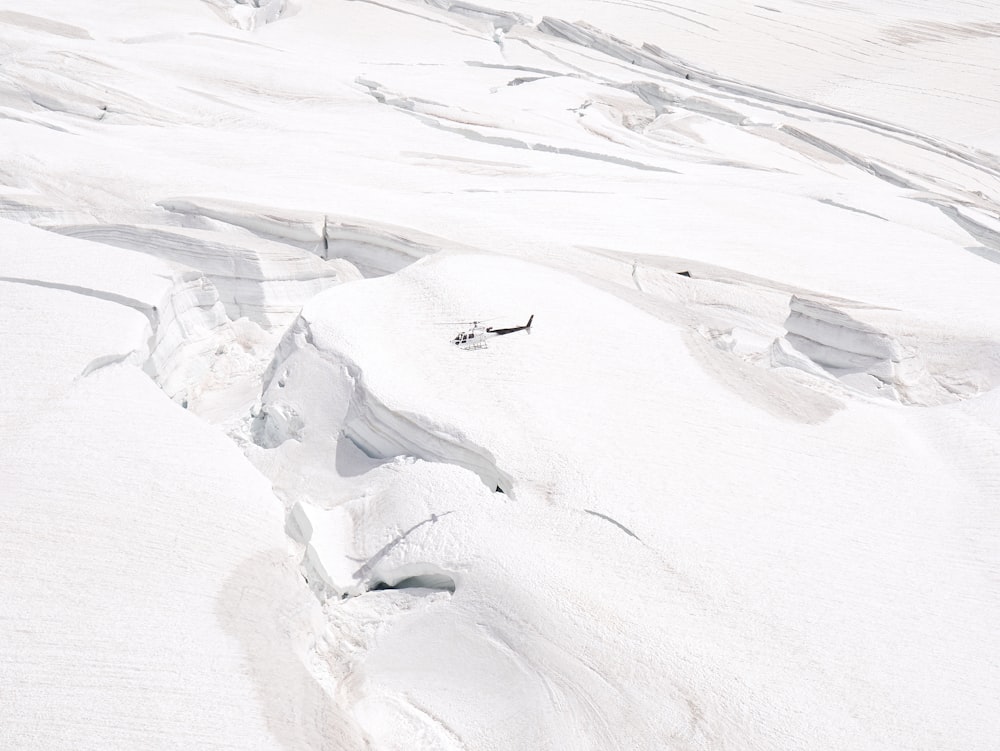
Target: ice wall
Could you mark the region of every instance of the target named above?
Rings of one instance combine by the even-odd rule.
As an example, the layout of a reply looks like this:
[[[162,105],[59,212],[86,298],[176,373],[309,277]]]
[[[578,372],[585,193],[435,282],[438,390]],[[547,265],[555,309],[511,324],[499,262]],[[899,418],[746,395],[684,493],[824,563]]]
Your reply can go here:
[[[59,227],[58,231],[63,234],[150,254],[203,272],[214,285],[229,317],[235,320],[243,316],[268,329],[285,327],[294,319],[304,301],[325,289],[341,282],[360,278],[360,274],[350,262],[337,259],[327,262],[295,246],[254,237],[219,239],[218,233],[190,228],[103,224]]]

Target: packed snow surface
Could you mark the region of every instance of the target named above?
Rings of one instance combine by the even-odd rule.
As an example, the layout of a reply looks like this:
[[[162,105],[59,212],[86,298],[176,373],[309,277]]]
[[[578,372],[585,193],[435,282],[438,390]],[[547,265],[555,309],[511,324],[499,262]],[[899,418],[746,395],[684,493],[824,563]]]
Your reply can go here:
[[[992,2],[886,0],[638,3],[597,0],[507,0],[495,6],[437,0],[150,0],[144,4],[6,0],[0,25],[0,749],[734,750],[918,749],[996,751],[1000,719],[1000,21]],[[456,334],[524,326],[532,327],[460,349]]]

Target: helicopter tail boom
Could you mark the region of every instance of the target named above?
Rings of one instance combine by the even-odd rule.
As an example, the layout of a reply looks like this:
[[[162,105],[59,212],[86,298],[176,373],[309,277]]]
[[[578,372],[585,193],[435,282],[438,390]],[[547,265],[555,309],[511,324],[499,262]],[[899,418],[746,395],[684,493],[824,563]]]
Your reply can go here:
[[[521,326],[505,328],[488,328],[486,332],[498,335],[504,335],[514,333],[520,331],[530,331],[534,316],[532,314],[525,325]]]

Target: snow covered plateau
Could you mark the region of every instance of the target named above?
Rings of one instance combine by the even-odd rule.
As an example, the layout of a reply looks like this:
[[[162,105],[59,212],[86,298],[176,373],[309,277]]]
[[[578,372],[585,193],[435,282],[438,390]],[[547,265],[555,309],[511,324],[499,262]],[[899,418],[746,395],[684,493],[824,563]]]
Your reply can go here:
[[[995,0],[760,0],[406,0],[2,0],[0,25],[0,750],[184,749],[382,751],[997,751],[1000,743],[1000,12]],[[461,331],[521,327],[476,349],[454,344]]]

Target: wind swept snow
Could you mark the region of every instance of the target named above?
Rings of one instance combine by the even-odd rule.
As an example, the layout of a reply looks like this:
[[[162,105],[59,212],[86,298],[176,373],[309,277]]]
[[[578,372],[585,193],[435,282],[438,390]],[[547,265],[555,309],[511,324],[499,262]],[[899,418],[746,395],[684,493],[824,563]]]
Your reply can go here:
[[[24,749],[206,748],[437,751],[520,749],[994,750],[1000,727],[1000,312],[1000,30],[989,2],[640,3],[587,0],[513,0],[497,6],[439,0],[153,0],[131,14],[112,4],[9,0],[0,20],[0,562],[0,747]],[[459,332],[523,327],[472,351],[454,345]]]

